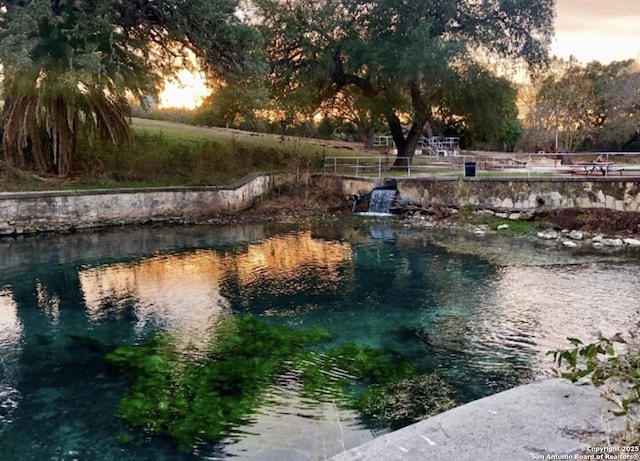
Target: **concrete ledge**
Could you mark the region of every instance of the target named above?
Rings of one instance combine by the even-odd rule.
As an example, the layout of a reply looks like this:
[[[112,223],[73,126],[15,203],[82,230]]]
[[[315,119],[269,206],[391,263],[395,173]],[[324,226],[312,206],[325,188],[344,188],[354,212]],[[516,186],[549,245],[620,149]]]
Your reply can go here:
[[[286,180],[283,175],[273,174],[253,173],[228,186],[204,187],[172,187],[104,190],[60,191],[48,191],[12,193],[0,193],[0,236],[11,236],[41,232],[69,230],[180,219],[191,219],[212,216],[216,213],[238,211],[248,208],[253,204],[255,199],[267,193],[280,183]]]
[[[619,418],[609,421],[604,399],[600,395],[600,390],[590,385],[578,386],[561,379],[549,379],[522,386],[464,405],[423,421],[373,440],[363,445],[333,457],[332,461],[380,460],[391,461],[400,460],[511,461],[541,459],[574,459],[576,454],[586,451],[591,445],[584,441],[587,435],[607,430],[609,423],[615,431],[623,428],[623,421]],[[558,455],[555,458],[546,455]]]

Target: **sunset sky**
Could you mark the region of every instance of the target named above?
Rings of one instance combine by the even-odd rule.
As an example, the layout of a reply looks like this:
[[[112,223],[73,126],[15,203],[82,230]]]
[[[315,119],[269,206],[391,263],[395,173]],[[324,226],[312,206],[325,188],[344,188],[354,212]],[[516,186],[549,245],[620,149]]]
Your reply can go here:
[[[552,48],[552,53],[560,57],[567,58],[572,55],[582,62],[597,60],[606,63],[616,60],[629,59],[640,59],[640,0],[557,0],[556,36]]]
[[[557,0],[556,36],[552,45],[551,54],[567,59],[572,55],[583,63],[597,60],[603,63],[608,63],[615,60],[630,59],[640,60],[640,0]],[[182,82],[169,82],[160,97],[160,107],[176,107],[195,108],[210,93],[204,84],[204,76],[194,75],[186,71],[179,76]]]

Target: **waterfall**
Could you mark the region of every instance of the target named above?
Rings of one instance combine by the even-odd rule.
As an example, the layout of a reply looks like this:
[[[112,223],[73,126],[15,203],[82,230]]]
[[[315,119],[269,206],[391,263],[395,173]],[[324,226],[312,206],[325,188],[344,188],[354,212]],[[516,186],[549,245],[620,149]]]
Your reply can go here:
[[[382,188],[378,189],[373,189],[371,193],[368,212],[371,213],[380,213],[389,214],[393,203],[396,196],[397,190],[395,189],[385,189]]]

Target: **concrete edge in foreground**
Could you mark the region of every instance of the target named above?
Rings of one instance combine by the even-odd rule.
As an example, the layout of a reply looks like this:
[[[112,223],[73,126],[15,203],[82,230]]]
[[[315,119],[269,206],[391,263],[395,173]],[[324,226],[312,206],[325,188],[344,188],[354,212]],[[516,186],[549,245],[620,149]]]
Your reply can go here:
[[[547,379],[519,387],[463,405],[436,416],[383,436],[333,457],[331,461],[393,461],[397,460],[470,461],[490,460],[495,461],[508,461],[556,459],[590,459],[575,457],[592,447],[587,441],[587,436],[612,430],[621,430],[624,422],[619,418],[611,420],[600,390],[590,385],[578,386],[561,379]]]

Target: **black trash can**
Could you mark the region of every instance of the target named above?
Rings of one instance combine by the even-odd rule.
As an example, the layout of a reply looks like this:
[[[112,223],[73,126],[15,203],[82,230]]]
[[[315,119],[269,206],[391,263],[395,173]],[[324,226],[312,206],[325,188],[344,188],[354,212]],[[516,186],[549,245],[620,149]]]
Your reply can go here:
[[[476,175],[476,162],[466,162],[464,163],[465,171],[465,177],[475,177]]]

